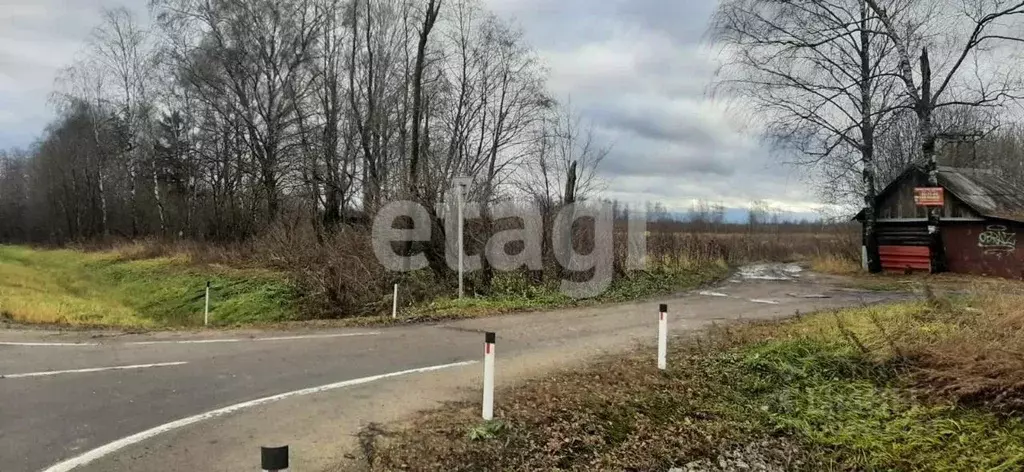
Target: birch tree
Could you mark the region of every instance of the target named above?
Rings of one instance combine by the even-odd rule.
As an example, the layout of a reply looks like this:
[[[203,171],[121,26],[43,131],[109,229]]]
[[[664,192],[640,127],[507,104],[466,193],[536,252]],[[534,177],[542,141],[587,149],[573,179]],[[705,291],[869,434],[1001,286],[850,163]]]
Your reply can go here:
[[[863,0],[800,0],[789,2],[766,0],[728,0],[721,4],[712,22],[712,38],[721,47],[726,58],[715,86],[715,92],[743,99],[760,122],[766,123],[764,132],[780,150],[796,152],[795,163],[843,173],[860,173],[862,182],[864,214],[863,239],[869,271],[881,271],[877,242],[875,202],[877,187],[875,152],[875,139],[902,104],[893,79],[893,45],[875,31],[881,24]],[[852,154],[857,156],[856,165],[850,165]]]
[[[896,76],[902,81],[904,96],[916,114],[922,161],[926,164],[929,185],[938,186],[937,142],[939,138],[935,121],[936,110],[946,107],[999,107],[1019,97],[1022,84],[1014,59],[1020,59],[1016,50],[1024,39],[1021,20],[1024,13],[1024,2],[1017,0],[967,0],[934,2],[923,0],[864,0],[881,24],[881,31],[893,45],[898,64]],[[944,249],[940,229],[941,207],[930,207],[928,214],[932,272],[943,272],[945,268]],[[942,41],[921,34],[929,28],[942,28]],[[929,47],[941,50],[940,61],[933,62]],[[921,51],[916,62],[912,59],[917,49]],[[1012,50],[1000,49],[1001,46],[1013,46]]]

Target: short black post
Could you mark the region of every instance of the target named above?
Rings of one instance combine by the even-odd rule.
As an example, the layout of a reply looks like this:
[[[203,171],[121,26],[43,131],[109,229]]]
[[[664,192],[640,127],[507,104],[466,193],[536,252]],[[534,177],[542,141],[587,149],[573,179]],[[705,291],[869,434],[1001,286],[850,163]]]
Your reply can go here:
[[[286,472],[289,467],[289,446],[281,446],[279,447],[261,447],[261,467],[264,472]]]

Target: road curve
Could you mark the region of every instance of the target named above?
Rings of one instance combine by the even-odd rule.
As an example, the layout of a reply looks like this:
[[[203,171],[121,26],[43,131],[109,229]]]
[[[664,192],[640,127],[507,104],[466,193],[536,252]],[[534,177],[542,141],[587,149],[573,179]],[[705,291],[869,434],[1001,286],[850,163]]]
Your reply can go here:
[[[440,401],[472,395],[477,376],[483,331],[498,332],[499,384],[575,361],[629,348],[639,342],[654,343],[658,302],[668,302],[674,335],[726,320],[769,319],[822,309],[882,301],[894,295],[837,289],[827,278],[806,274],[790,280],[731,281],[719,287],[652,301],[394,328],[258,334],[254,337],[222,333],[131,335],[95,339],[85,334],[32,331],[0,331],[0,377],[0,424],[0,470],[15,472],[39,471],[258,470],[258,446],[270,440],[292,444],[294,470],[322,470],[341,459],[345,445],[355,445],[354,434],[369,422],[391,421]]]

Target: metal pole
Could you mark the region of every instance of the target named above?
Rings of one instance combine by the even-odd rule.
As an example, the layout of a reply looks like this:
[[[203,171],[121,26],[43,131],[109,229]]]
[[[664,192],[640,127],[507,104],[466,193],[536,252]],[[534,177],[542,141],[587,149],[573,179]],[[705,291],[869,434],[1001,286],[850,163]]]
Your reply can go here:
[[[667,304],[661,304],[659,311],[659,324],[658,347],[658,368],[661,370],[665,370],[667,366],[667,333],[668,329],[667,324]]]
[[[204,319],[204,326],[209,326],[209,318],[210,296],[210,287],[211,283],[208,281],[206,284],[205,302]]]
[[[486,331],[485,337],[484,381],[482,416],[484,420],[493,420],[493,415],[494,387],[495,349],[496,333]]]
[[[394,284],[393,302],[392,319],[397,318],[398,291],[398,283]]]
[[[458,295],[460,299],[464,297],[464,224],[463,215],[464,185],[460,182],[458,185],[458,216],[458,261],[459,267],[458,271],[459,285],[459,291]]]

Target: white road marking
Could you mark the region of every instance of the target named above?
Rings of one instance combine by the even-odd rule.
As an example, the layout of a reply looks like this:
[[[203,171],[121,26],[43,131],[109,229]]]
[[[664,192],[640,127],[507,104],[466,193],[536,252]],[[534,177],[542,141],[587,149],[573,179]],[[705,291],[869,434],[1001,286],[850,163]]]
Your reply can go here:
[[[261,342],[291,340],[314,339],[366,336],[379,335],[379,332],[361,332],[357,333],[345,333],[314,335],[281,336],[277,337],[253,338],[237,338],[215,339],[189,340],[142,341],[125,343],[127,345],[150,345],[173,344],[204,344],[250,342]]]
[[[729,295],[723,293],[710,291],[701,291],[697,294],[704,296],[723,297],[729,297]]]
[[[296,396],[303,396],[405,375],[435,371],[450,368],[475,364],[479,361],[465,361],[461,362],[421,368],[413,369],[351,380],[274,395],[229,406],[170,422],[112,442],[70,459],[64,461],[43,470],[42,472],[68,472],[78,467],[83,466],[126,447],[154,437],[164,433],[196,423],[233,413],[240,410],[258,406]]]
[[[37,342],[0,342],[0,345],[11,346],[36,347],[68,347],[91,346],[98,346],[98,343],[59,343]]]
[[[779,302],[772,300],[755,299],[751,299],[748,301],[755,303],[777,305],[780,303]]]
[[[796,298],[813,299],[827,299],[832,297],[822,294],[806,294],[802,295],[793,293],[789,293],[788,296]]]
[[[272,341],[291,340],[312,339],[331,338],[365,336],[372,336],[382,334],[379,332],[360,332],[358,333],[325,334],[321,335],[309,335],[287,336],[276,337],[258,338],[252,340],[254,341]]]
[[[336,338],[366,336],[372,336],[382,334],[379,332],[358,332],[354,333],[341,333],[329,334],[284,336],[257,338],[234,338],[212,339],[181,340],[143,341],[123,343],[125,345],[139,346],[144,345],[179,344],[204,344],[277,341],[294,340]],[[86,342],[12,342],[0,341],[0,346],[33,347],[87,347],[104,345],[104,343]],[[115,342],[109,345],[116,345]]]
[[[90,373],[117,370],[139,369],[159,367],[175,366],[187,364],[187,362],[168,362],[163,363],[132,365],[91,368],[68,370],[52,371],[12,374],[0,374],[0,379],[10,379],[17,378],[38,377],[67,374]]]
[[[124,345],[135,345],[137,346],[144,345],[179,344],[202,344],[225,343],[234,343],[241,342],[243,339],[211,339],[209,340],[188,340],[164,341],[129,342]]]

